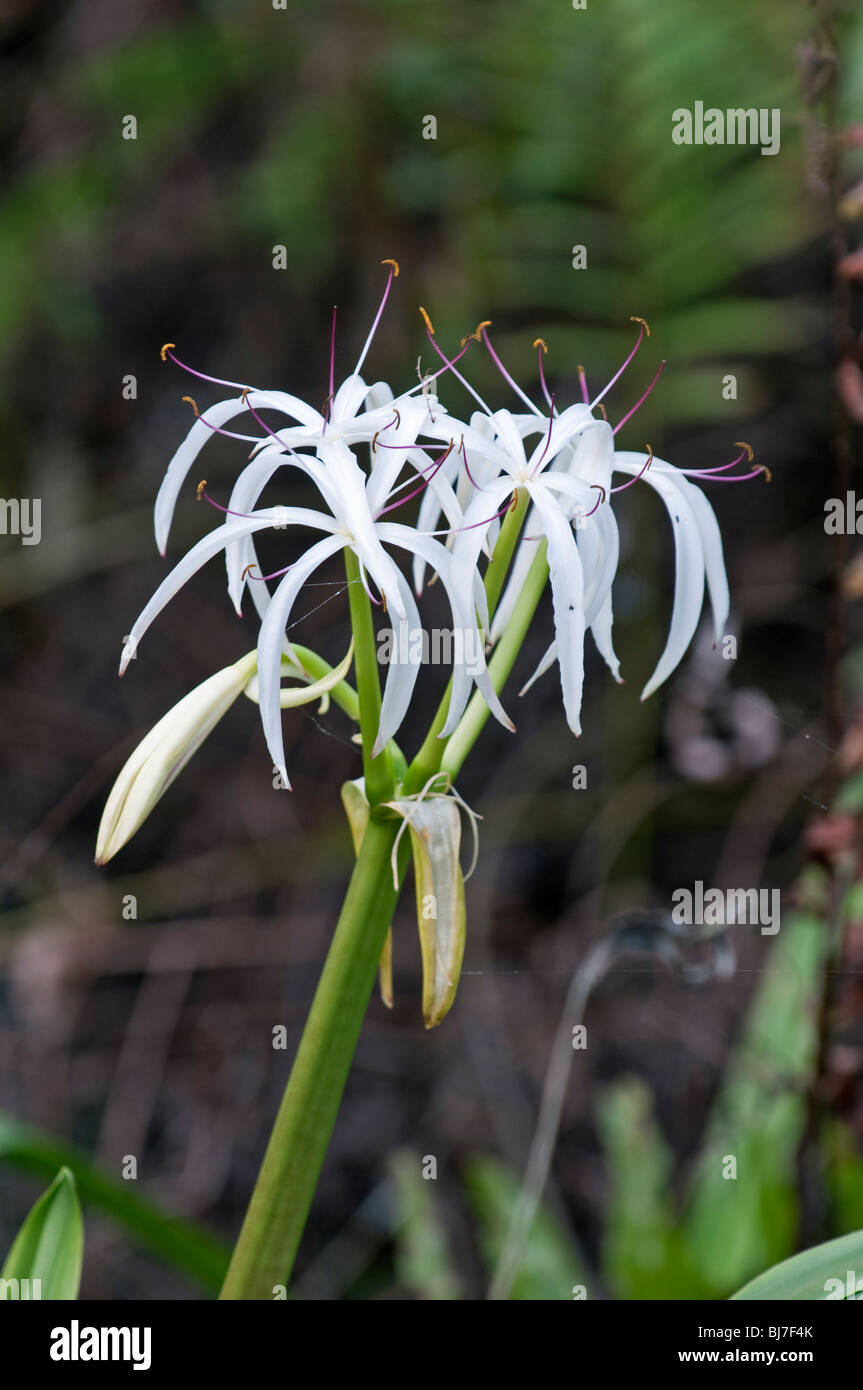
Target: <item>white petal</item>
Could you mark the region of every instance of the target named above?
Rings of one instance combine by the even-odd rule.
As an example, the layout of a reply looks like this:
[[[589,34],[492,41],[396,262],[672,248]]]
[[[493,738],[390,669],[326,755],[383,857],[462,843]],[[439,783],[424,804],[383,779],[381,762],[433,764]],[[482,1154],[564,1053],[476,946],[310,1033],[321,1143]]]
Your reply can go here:
[[[411,528],[395,524],[378,523],[378,531],[381,537],[413,553],[420,553],[439,575],[449,598],[453,620],[454,652],[451,696],[447,720],[439,737],[449,736],[463,713],[469,695],[472,678],[494,716],[508,729],[514,730],[514,726],[505,712],[491,683],[480,640],[473,607],[466,600],[473,587],[459,584],[453,557],[435,538],[420,536]],[[468,644],[472,644],[478,670],[470,672],[468,660]],[[462,635],[461,659],[456,659],[459,631]]]
[[[290,787],[285,768],[280,701],[281,681],[281,663],[285,631],[293,604],[302,586],[314,570],[329,557],[345,546],[345,539],[341,536],[332,536],[318,542],[286,573],[275,591],[261,625],[258,642],[258,694],[263,729],[271,759],[286,786]]]
[[[322,513],[316,513],[304,508],[278,508],[259,511],[248,518],[231,519],[205,536],[182,558],[161,583],[133,625],[122,654],[120,669],[121,676],[136,652],[139,641],[156,616],[187,581],[211,558],[231,542],[261,530],[271,528],[274,522],[315,526],[325,530],[335,530],[333,522]]]
[[[169,463],[155,502],[154,519],[156,541],[160,554],[165,554],[171,524],[178,495],[191,467],[202,448],[213,436],[214,430],[207,425],[219,428],[235,417],[245,414],[256,435],[259,428],[247,405],[247,399],[256,410],[267,408],[279,409],[294,418],[311,424],[317,416],[319,429],[320,419],[315,411],[297,398],[281,392],[265,392],[253,391],[245,398],[234,398],[220,402],[207,409],[195,423]]]
[[[557,643],[555,639],[549,646],[531,676],[521,689],[518,695],[523,696],[534,684],[557,660]]]
[[[372,757],[376,757],[396,734],[406,714],[419,672],[419,663],[410,659],[414,634],[422,631],[419,613],[408,583],[399,572],[399,580],[407,616],[393,630],[393,643],[383,695],[378,733],[372,752]]]
[[[577,545],[568,519],[541,482],[527,483],[528,490],[541,516],[547,541],[550,578],[564,708],[570,729],[577,735],[581,733],[580,716],[584,677],[584,647],[585,619],[583,573]]]
[[[703,601],[705,570],[704,552],[697,518],[687,496],[687,492],[669,472],[650,466],[641,479],[662,497],[673,527],[676,565],[675,588],[671,622],[667,642],[656,668],[640,696],[643,701],[660,686],[676,668],[689,645],[696,629]],[[631,475],[639,474],[646,461],[646,455],[620,453],[615,455],[615,469]]]

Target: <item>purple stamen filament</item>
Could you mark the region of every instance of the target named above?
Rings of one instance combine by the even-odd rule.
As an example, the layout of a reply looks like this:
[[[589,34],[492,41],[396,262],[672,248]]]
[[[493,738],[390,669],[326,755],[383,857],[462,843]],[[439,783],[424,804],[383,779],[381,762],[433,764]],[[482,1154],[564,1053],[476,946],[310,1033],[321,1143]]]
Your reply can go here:
[[[592,411],[598,404],[620,378],[638,351],[645,334],[645,326],[641,322],[637,339],[635,344],[621,366],[605,387],[593,401],[589,403]]]
[[[612,494],[627,489],[642,478],[652,463],[654,455],[651,447],[647,444],[648,456],[646,461],[639,473],[625,483],[611,489]]]
[[[480,325],[480,335],[493,361],[504,378],[513,390],[528,407],[533,412],[538,415],[542,414],[535,405],[518,385],[506,369],[490,342],[485,325]]]
[[[651,393],[658,381],[666,364],[664,359],[660,364],[658,369],[654,377],[643,394],[637,402],[613,429],[614,436],[621,429],[636,412],[648,397]]]

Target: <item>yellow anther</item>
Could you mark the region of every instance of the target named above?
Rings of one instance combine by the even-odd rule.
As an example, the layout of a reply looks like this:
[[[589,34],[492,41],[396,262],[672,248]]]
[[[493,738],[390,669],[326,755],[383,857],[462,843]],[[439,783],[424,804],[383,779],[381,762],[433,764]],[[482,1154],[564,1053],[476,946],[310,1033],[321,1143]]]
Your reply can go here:
[[[591,488],[600,491],[601,495],[601,499],[602,503],[605,503],[607,499],[607,495],[606,490],[602,485],[596,484],[590,484]]]
[[[196,491],[196,497],[197,501],[200,501],[204,489],[207,485],[207,480],[203,479],[198,483]]]
[[[419,306],[419,311],[423,318],[429,333],[433,336],[435,335],[435,331],[429,316],[425,309],[421,306]]]
[[[647,464],[646,463],[644,472],[649,468],[653,460],[654,456],[654,452],[651,445],[648,442],[645,447],[649,456]]]
[[[385,592],[381,589],[381,596],[383,613],[387,614],[388,610],[387,605],[387,601]]]
[[[163,362],[167,360],[167,354],[169,349],[175,348],[175,343],[165,343],[160,350],[160,357]]]
[[[597,402],[596,408],[598,408],[602,413],[603,418],[607,421],[608,420],[606,408],[602,402]]]
[[[397,408],[394,407],[394,414],[398,429],[401,425],[401,421],[400,414]]]
[[[630,316],[630,321],[636,322],[643,326],[647,336],[650,336],[651,331],[648,323],[645,319],[638,316]]]
[[[772,475],[771,471],[767,466],[763,465],[757,465],[757,471],[761,471],[765,474],[766,480],[769,483],[772,479]]]
[[[251,394],[252,388],[243,388],[240,394],[240,399],[245,402],[249,394]]]
[[[376,451],[377,442],[380,431],[376,431],[373,437],[371,447],[371,451],[373,455]]]
[[[532,345],[534,348],[541,347],[544,354],[547,354],[548,350],[545,340],[541,338],[537,338]]]
[[[393,270],[394,278],[398,278],[400,271],[398,262],[394,259],[388,258],[381,261],[381,264],[386,264],[392,266]]]
[[[199,411],[196,403],[194,399],[189,396],[185,396],[181,398],[183,402],[188,403],[192,406],[194,412],[196,417],[199,417]]]
[[[492,321],[487,320],[479,323],[476,328],[473,334],[469,336],[480,342],[483,330],[492,325]]]
[[[735,441],[735,446],[744,449],[747,454],[748,461],[752,462],[754,458],[754,450],[749,444],[744,441]]]
[[[241,582],[243,581],[251,570],[257,567],[256,562],[252,562],[246,566],[242,573],[241,578]]]

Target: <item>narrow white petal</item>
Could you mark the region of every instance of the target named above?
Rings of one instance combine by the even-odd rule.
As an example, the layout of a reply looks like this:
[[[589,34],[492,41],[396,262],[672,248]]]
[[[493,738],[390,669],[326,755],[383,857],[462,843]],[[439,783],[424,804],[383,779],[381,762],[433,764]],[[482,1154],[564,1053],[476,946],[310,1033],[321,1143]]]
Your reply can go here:
[[[669,472],[652,466],[644,473],[642,480],[662,497],[673,527],[676,566],[675,587],[671,621],[667,642],[656,668],[641,695],[642,700],[648,698],[673,672],[690,644],[698,623],[704,595],[705,561],[699,525],[686,491]],[[644,467],[647,455],[622,453],[615,455],[615,469],[634,476]]]
[[[290,787],[285,768],[280,701],[281,681],[281,663],[285,631],[293,604],[300,590],[312,572],[329,557],[345,546],[345,539],[340,536],[332,536],[318,542],[289,570],[276,589],[261,624],[258,642],[258,693],[262,724],[267,745],[273,765],[278,769],[286,786]]]
[[[523,696],[535,683],[557,660],[557,643],[555,639],[549,646],[531,676],[521,689],[518,695]]]
[[[454,654],[451,697],[447,720],[440,736],[449,736],[464,710],[470,691],[471,678],[475,682],[491,712],[507,728],[514,731],[514,725],[504,710],[490,680],[473,608],[465,599],[472,594],[472,587],[459,584],[453,557],[435,538],[418,536],[411,528],[395,524],[378,523],[378,531],[381,537],[413,553],[420,553],[439,575],[449,598],[453,620]],[[460,659],[456,659],[459,632],[462,650]]]
[[[563,701],[568,724],[574,735],[581,733],[580,716],[584,677],[584,642],[585,628],[584,587],[581,561],[574,535],[569,522],[557,502],[540,481],[527,484],[531,496],[541,516],[547,541],[550,579]]]
[[[611,596],[609,592],[590,626],[590,630],[598,651],[605,661],[616,681],[622,684],[622,678],[620,674],[620,664],[613,647],[612,635],[613,613]]]
[[[281,508],[264,510],[252,514],[249,518],[231,519],[207,534],[182,558],[161,583],[133,625],[121,658],[120,671],[121,676],[136,652],[140,639],[158,614],[186,582],[210,559],[231,542],[273,526],[275,520],[281,524],[283,520],[291,524],[318,526],[322,529],[335,530],[332,521],[321,513],[316,513],[304,508]]]
[[[256,410],[267,408],[278,409],[294,418],[311,423],[317,418],[320,428],[320,416],[302,401],[283,392],[264,392],[252,391],[246,398],[238,397],[219,402],[207,409],[195,423],[171,459],[156,498],[154,513],[154,525],[157,546],[161,554],[165,554],[169,533],[177,498],[191,467],[204,445],[213,437],[214,431],[238,416],[245,414],[252,434],[259,434],[259,427],[247,406],[247,399]]]
[[[415,650],[412,644],[416,633],[422,634],[420,615],[407,582],[399,572],[399,580],[407,616],[393,628],[393,648],[390,658],[382,702],[378,733],[371,755],[375,758],[396,734],[406,714],[419,672],[419,662],[414,662],[411,657]]]

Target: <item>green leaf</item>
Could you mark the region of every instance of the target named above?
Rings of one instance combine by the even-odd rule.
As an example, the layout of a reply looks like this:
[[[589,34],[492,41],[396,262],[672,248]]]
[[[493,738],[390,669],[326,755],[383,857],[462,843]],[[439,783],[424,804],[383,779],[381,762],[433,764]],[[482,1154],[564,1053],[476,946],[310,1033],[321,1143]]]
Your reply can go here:
[[[858,1231],[807,1250],[773,1267],[753,1280],[732,1296],[736,1300],[779,1300],[798,1301],[863,1300],[863,1293],[856,1293],[857,1280],[863,1281],[863,1231]]]
[[[823,923],[816,917],[797,912],[784,920],[769,955],[767,972],[750,1010],[711,1116],[685,1214],[684,1229],[690,1261],[719,1298],[754,1274],[790,1254],[794,1247],[797,1212],[796,1185],[796,1154],[805,1122],[805,1089],[814,1061],[819,984],[827,938]]]
[[[49,1137],[0,1112],[0,1162],[7,1162],[22,1170],[49,1178],[63,1165],[72,1171],[83,1203],[97,1208],[110,1217],[138,1243],[213,1293],[219,1292],[228,1265],[229,1253],[222,1243],[194,1223],[165,1212],[130,1189],[131,1185],[108,1176],[78,1147]]]
[[[68,1167],[62,1167],[51,1185],[29,1212],[9,1252],[0,1277],[4,1281],[39,1281],[40,1288],[37,1296],[44,1300],[75,1300],[78,1294],[83,1256],[83,1226],[74,1176]],[[0,1292],[7,1299],[10,1292],[4,1283]]]

